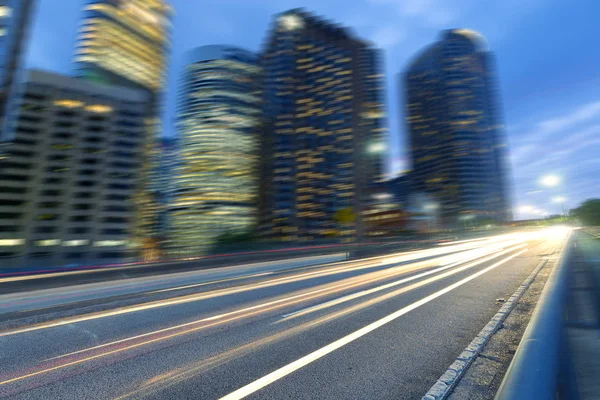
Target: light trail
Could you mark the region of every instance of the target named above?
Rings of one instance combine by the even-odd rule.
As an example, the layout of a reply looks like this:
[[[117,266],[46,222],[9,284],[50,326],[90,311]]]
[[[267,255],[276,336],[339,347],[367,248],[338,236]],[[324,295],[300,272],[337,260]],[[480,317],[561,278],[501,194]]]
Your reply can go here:
[[[258,391],[276,381],[313,362],[338,349],[383,326],[391,322],[413,310],[455,289],[476,278],[509,261],[527,251],[527,248],[492,265],[438,291],[399,310],[329,344],[291,363],[284,366],[221,398],[220,400],[237,400],[242,399]]]
[[[0,337],[50,328],[103,318],[116,316],[163,307],[182,304],[254,290],[267,288],[288,283],[293,283],[309,279],[313,279],[330,275],[380,267],[384,265],[390,265],[448,254],[471,249],[470,245],[459,245],[459,246],[422,250],[399,255],[374,257],[357,261],[342,262],[330,268],[297,274],[287,277],[277,278],[257,283],[230,288],[166,299],[124,307],[116,309],[61,319],[30,326],[29,327],[0,332]]]
[[[109,356],[150,344],[184,335],[221,324],[231,322],[298,303],[320,297],[324,295],[338,292],[342,288],[351,288],[363,284],[367,281],[374,281],[369,278],[350,284],[344,283],[280,299],[234,311],[171,327],[123,339],[45,360],[49,361],[64,358],[130,342],[139,339],[148,339],[135,343],[130,343],[125,346],[95,354],[30,373],[17,376],[0,382],[0,386],[26,379]],[[450,271],[403,289],[396,293],[402,293],[438,280],[493,259],[524,246],[519,245],[469,264],[454,271]],[[168,333],[166,336],[152,337],[162,333]],[[455,263],[441,268],[451,268]],[[481,249],[475,256],[480,257]],[[446,258],[456,258],[456,254]],[[389,295],[381,298],[388,298]],[[204,325],[196,326],[203,323]],[[387,287],[392,286],[382,285]]]
[[[381,291],[427,276],[452,268],[467,261],[459,261],[454,263],[419,274],[383,285],[346,296],[324,303],[294,312],[283,316],[283,320],[287,320],[321,310],[327,308]],[[434,277],[419,283],[419,287],[452,275],[481,264],[485,262],[503,255],[525,246],[525,243],[511,248],[478,261]]]

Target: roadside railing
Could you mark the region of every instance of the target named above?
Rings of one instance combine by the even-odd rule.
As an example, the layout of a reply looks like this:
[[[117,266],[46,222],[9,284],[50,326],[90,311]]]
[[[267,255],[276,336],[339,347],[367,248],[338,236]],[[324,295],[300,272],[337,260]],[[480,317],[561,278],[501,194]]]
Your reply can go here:
[[[574,373],[567,343],[565,317],[567,299],[570,282],[570,267],[572,260],[574,241],[574,235],[571,233],[559,258],[544,288],[532,317],[498,391],[495,400],[547,400],[564,399],[575,400],[579,399],[574,378]]]

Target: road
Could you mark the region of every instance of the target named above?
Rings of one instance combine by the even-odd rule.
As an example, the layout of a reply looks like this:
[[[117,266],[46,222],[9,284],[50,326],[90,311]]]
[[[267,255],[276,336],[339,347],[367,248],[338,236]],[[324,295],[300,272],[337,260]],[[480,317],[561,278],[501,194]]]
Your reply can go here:
[[[58,310],[39,309],[38,299],[51,299],[51,293],[38,291],[0,296],[0,320],[5,319],[0,335],[0,396],[21,399],[127,399],[131,398],[244,399],[420,399],[501,306],[496,299],[509,297],[544,257],[561,250],[566,234],[562,229],[536,232],[526,232],[445,244],[428,249],[357,260],[312,265],[262,266],[258,272],[242,265],[228,270],[226,278],[189,275],[182,281],[163,282],[161,290],[152,287],[140,292],[138,281],[134,297],[123,300],[111,295],[93,297],[93,303],[81,308],[81,298],[71,296]],[[95,293],[114,287],[115,281],[94,286]],[[36,313],[15,323],[15,312]],[[81,285],[81,296],[85,297],[89,287]],[[68,288],[72,295],[78,286]]]

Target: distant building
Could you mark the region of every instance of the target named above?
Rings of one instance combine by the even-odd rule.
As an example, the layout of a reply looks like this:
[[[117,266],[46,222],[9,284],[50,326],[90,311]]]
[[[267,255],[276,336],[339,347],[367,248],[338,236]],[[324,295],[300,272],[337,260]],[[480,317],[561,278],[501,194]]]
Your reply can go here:
[[[456,29],[443,32],[440,40],[423,51],[409,66],[404,75],[406,121],[408,128],[412,166],[411,179],[414,191],[430,194],[439,205],[443,225],[447,227],[461,226],[464,218],[502,222],[510,219],[507,183],[507,148],[501,114],[499,94],[497,89],[493,56],[488,50],[484,39],[477,33],[464,29]]]
[[[142,182],[135,197],[137,214],[136,219],[135,240],[139,248],[151,248],[156,241],[157,212],[159,207],[151,191],[150,177],[154,167],[151,163],[153,142],[161,135],[161,124],[160,119],[162,95],[166,86],[167,64],[171,43],[170,33],[173,10],[166,0],[86,0],[83,16],[79,26],[74,61],[75,76],[97,83],[143,90],[150,94],[147,110],[146,133],[142,163],[142,173],[139,177]]]
[[[260,71],[256,54],[231,46],[214,45],[197,48],[188,54],[180,85],[177,113],[177,132],[181,147],[179,164],[175,170],[175,192],[171,206],[169,238],[172,247],[195,253],[201,253],[207,250],[220,235],[227,233],[241,233],[255,228],[257,215],[258,163],[259,130],[261,119]]]
[[[33,70],[28,72],[25,83],[16,86],[15,102],[11,102],[7,130],[0,145],[0,253],[0,264],[4,266],[44,266],[77,263],[103,263],[130,260],[134,255],[131,251],[131,238],[134,227],[134,196],[139,180],[145,133],[144,120],[148,98],[147,93],[130,89],[95,84],[66,76]]]
[[[345,241],[355,240],[363,234],[362,212],[369,203],[370,186],[378,183],[383,177],[383,154],[385,150],[384,79],[381,68],[381,53],[369,44],[357,38],[347,29],[300,9],[295,9],[276,15],[262,55],[262,64],[264,71],[264,110],[267,121],[263,141],[263,151],[261,201],[261,233],[266,236],[289,241],[312,241],[338,235]],[[341,224],[335,220],[335,213],[345,209],[355,215],[354,220]]]
[[[410,174],[405,174],[386,181],[385,185],[388,191],[393,195],[393,199],[396,204],[401,208],[406,207],[408,199],[413,190],[410,179]]]
[[[175,191],[175,181],[174,176],[178,163],[180,151],[177,139],[173,137],[164,137],[156,140],[152,162],[153,168],[151,180],[151,189],[157,204],[157,223],[156,232],[161,241],[161,246],[167,238],[167,232],[169,224],[169,210]]]
[[[0,0],[0,129],[4,115],[7,99],[12,86],[21,63],[23,51],[25,46],[26,36],[35,4],[35,0]]]
[[[159,194],[158,196],[162,204],[168,204],[171,200],[173,196],[175,187],[175,181],[174,176],[175,170],[178,164],[179,156],[181,150],[178,144],[177,138],[171,137],[165,137],[158,139],[156,144],[157,150],[157,161],[156,159],[157,175],[155,181],[156,189]]]

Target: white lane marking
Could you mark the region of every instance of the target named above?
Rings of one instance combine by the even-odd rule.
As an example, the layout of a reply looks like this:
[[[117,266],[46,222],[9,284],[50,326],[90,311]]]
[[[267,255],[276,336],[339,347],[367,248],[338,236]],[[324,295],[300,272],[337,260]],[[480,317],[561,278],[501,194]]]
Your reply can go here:
[[[445,288],[407,306],[344,337],[270,373],[252,382],[221,398],[220,400],[236,400],[241,399],[259,390],[307,365],[344,346],[404,315],[413,310],[451,291],[476,278],[522,254],[529,249],[525,249],[467,277]]]
[[[365,290],[336,299],[299,310],[282,316],[282,319],[287,319],[293,316],[298,316],[303,315],[337,305],[358,298],[409,282],[414,280],[446,270],[482,257],[484,255],[478,255],[473,257],[469,257],[435,269],[406,278],[386,284],[370,289]],[[503,251],[495,250],[493,255],[474,262],[452,271],[436,276],[437,280],[441,279],[473,267],[525,246],[524,244]]]
[[[311,279],[332,274],[345,273],[365,269],[377,268],[380,263],[372,263],[379,258],[374,258],[352,262],[342,262],[331,268],[269,280],[259,283],[227,289],[221,289],[214,291],[178,297],[145,303],[104,311],[52,321],[0,333],[0,337],[34,331],[103,318],[117,316],[162,307],[178,305],[223,296],[235,294],[252,290],[261,289],[306,279]],[[455,246],[445,248],[441,251],[437,249],[418,251],[414,253],[401,253],[403,257],[394,257],[386,259],[386,264],[391,264],[415,260],[456,252],[465,246]]]
[[[248,275],[243,275],[226,278],[194,284],[163,289],[146,292],[143,294],[153,294],[172,291],[186,289],[196,287],[205,286],[232,281],[233,280],[238,280],[252,278],[262,276],[271,275],[276,272],[263,272],[265,273],[260,273]]]
[[[243,286],[234,287],[230,289],[220,289],[212,291],[166,299],[124,307],[116,309],[104,311],[52,321],[10,331],[0,332],[0,337],[28,332],[103,318],[117,316],[162,307],[184,304],[211,298],[235,294],[252,290],[261,289],[288,283],[297,282],[301,280],[317,278],[324,276],[380,267],[380,263],[373,263],[377,260],[367,261],[359,260],[347,265],[342,263],[334,267],[275,279]],[[392,264],[400,261],[396,259],[387,263]],[[417,255],[416,260],[426,257]],[[401,261],[409,261],[410,259]]]
[[[229,312],[205,318],[179,325],[150,332],[87,348],[47,359],[43,361],[48,361],[62,358],[86,352],[137,339],[186,327],[191,325],[203,323],[225,318],[233,315],[246,313],[253,310],[282,303],[282,302],[294,300],[300,298],[313,296],[318,293],[330,291],[338,288],[347,286],[346,282],[335,285],[284,298]],[[506,253],[517,249],[525,245],[520,245],[480,261],[477,263],[481,263],[500,256]],[[442,268],[447,268],[476,259],[476,257],[461,260],[448,265]],[[478,256],[489,255],[491,252]],[[9,332],[12,334],[22,332]],[[298,311],[289,315],[299,313]],[[4,335],[0,332],[0,337]],[[495,252],[500,251],[495,249]],[[482,254],[482,251],[477,252]],[[475,264],[469,265],[474,266]]]

